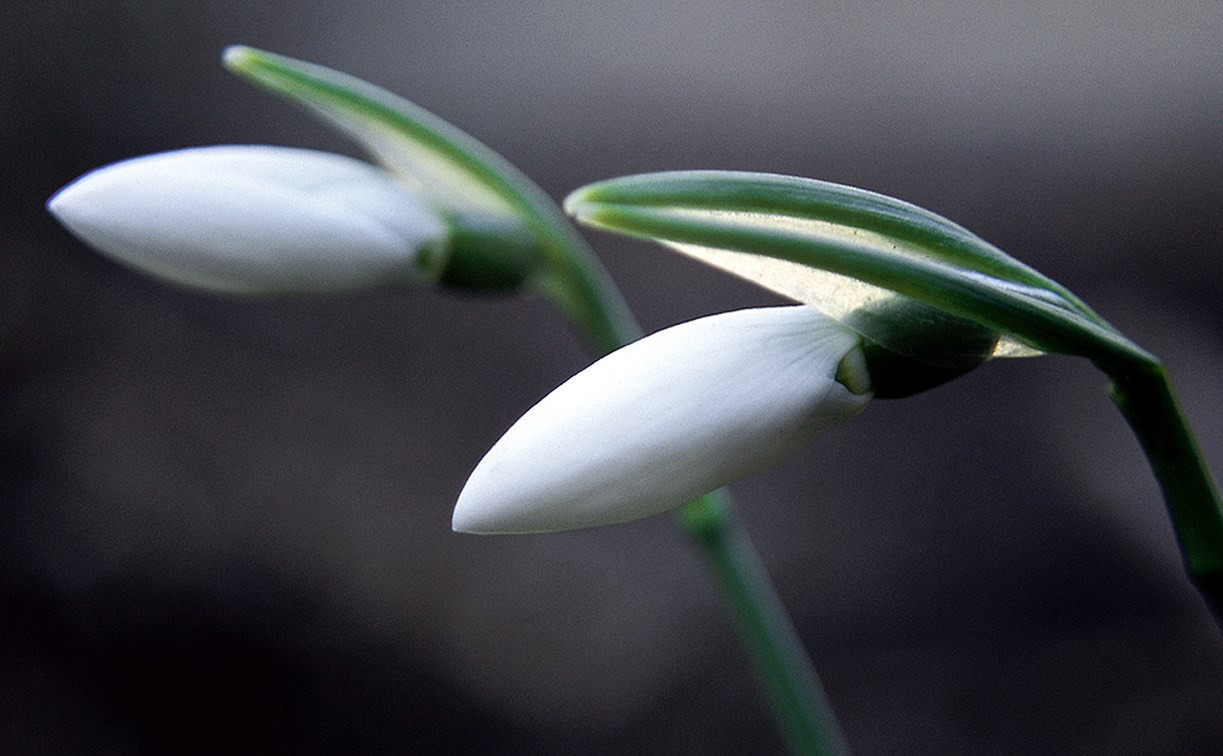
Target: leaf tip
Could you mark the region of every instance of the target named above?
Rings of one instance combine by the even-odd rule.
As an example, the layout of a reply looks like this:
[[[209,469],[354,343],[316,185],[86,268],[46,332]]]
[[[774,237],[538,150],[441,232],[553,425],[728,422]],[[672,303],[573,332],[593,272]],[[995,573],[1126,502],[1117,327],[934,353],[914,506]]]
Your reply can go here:
[[[259,56],[259,50],[243,45],[230,45],[223,50],[221,58],[224,67],[235,72],[243,72],[250,69]]]
[[[563,200],[562,206],[566,214],[578,222],[586,224],[593,222],[597,207],[592,187],[587,186],[574,191]]]

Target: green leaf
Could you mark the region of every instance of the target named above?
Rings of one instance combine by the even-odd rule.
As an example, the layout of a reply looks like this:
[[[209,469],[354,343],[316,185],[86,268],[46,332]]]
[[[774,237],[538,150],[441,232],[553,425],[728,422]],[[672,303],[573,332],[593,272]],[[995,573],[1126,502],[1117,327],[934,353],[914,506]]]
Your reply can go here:
[[[838,317],[898,294],[1005,334],[997,353],[1015,355],[1049,352],[1083,355],[1103,365],[1152,364],[1156,359],[1122,335],[1065,288],[943,217],[888,196],[821,181],[769,174],[711,171],[689,171],[628,176],[590,185],[571,193],[564,208],[581,223],[659,242]]]
[[[307,109],[361,144],[379,163],[415,187],[449,217],[463,237],[485,247],[501,243],[521,256],[523,248],[534,246],[543,253],[543,261],[529,283],[554,301],[601,351],[607,351],[637,336],[638,328],[622,298],[580,234],[546,193],[502,156],[459,129],[413,103],[359,79],[321,66],[240,45],[227,48],[222,59],[229,70]],[[479,274],[463,272],[469,278]]]
[[[305,107],[365,147],[376,160],[446,209],[491,213],[503,216],[515,215],[513,208],[538,189],[508,162],[476,140],[426,110],[391,93],[356,78],[325,67],[247,47],[235,46],[226,49],[222,59],[227,69]]]

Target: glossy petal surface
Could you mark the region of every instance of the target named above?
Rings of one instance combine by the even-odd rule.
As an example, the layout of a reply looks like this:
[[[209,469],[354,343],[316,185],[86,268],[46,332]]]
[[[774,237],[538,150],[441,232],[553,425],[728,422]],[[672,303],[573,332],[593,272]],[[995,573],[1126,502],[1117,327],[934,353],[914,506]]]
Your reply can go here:
[[[769,466],[866,405],[870,394],[854,394],[834,379],[842,359],[859,347],[858,336],[810,307],[798,306],[751,309],[711,316],[666,329],[606,356],[559,387],[526,413],[481,460],[460,496],[452,521],[455,530],[480,533],[543,532],[623,522],[669,510],[703,494]]]
[[[300,149],[260,146],[217,146],[162,153],[120,162],[91,172],[61,190],[48,203],[48,209],[80,239],[122,263],[180,284],[229,293],[313,292],[347,290],[392,283],[430,280],[443,265],[447,228],[430,208],[383,170],[349,157]]]

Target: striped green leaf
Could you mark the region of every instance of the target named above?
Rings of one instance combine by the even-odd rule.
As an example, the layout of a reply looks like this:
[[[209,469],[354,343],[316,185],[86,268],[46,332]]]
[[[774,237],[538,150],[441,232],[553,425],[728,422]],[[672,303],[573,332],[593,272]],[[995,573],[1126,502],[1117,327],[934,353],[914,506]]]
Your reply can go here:
[[[362,145],[378,162],[414,187],[443,212],[476,250],[518,249],[541,252],[542,261],[528,282],[557,305],[604,352],[634,337],[639,331],[625,303],[585,241],[551,198],[505,158],[466,133],[415,104],[367,82],[326,67],[243,46],[227,48],[222,59],[229,70],[305,108]]]
[[[996,354],[1013,356],[1049,352],[1083,355],[1104,366],[1155,362],[1154,358],[1117,331],[1068,290],[947,219],[895,198],[828,182],[769,174],[714,171],[692,171],[635,175],[592,184],[573,192],[565,202],[565,209],[581,223],[661,243],[839,317],[888,297],[905,296],[954,316],[974,321],[1003,335]]]

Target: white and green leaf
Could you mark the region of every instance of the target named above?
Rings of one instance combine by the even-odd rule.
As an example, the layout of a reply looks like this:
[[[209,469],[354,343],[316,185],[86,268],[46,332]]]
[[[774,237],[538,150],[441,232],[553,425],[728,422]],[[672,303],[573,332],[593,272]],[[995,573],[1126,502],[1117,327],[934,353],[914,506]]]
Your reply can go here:
[[[447,209],[512,215],[514,206],[522,203],[522,196],[539,190],[498,155],[473,138],[420,107],[372,84],[326,67],[243,46],[231,46],[224,51],[223,63],[233,72],[307,108],[363,146],[377,161]]]
[[[983,325],[1003,335],[996,354],[1015,356],[1046,352],[1083,355],[1103,364],[1152,363],[1155,359],[1116,330],[1068,290],[951,221],[916,206],[883,195],[822,181],[769,174],[716,171],[690,171],[636,175],[591,184],[574,192],[565,201],[565,209],[582,224],[656,241],[837,317],[884,298],[901,295]]]

